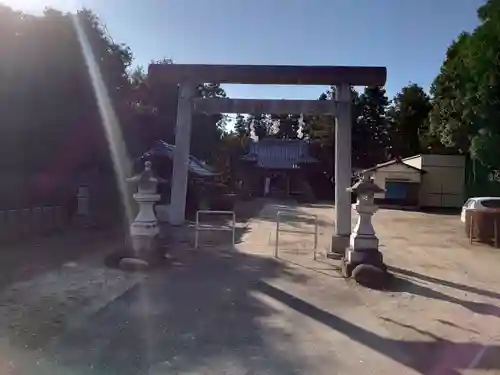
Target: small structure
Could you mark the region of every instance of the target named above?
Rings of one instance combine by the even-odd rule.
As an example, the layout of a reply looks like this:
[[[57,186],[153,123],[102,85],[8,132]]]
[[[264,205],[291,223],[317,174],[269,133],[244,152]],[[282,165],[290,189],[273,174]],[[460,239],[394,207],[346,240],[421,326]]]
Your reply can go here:
[[[166,157],[169,161],[173,161],[175,154],[175,146],[159,139],[151,149],[143,154],[140,158],[140,160],[148,160],[157,158],[165,160]],[[192,155],[188,155],[188,171],[193,177],[206,178],[212,178],[220,175],[220,173],[215,170],[210,166]],[[165,166],[167,170],[166,172],[170,175],[172,172],[173,167],[172,162]]]
[[[365,173],[359,181],[347,190],[357,195],[357,202],[352,206],[358,214],[358,220],[354,229],[350,236],[349,247],[346,251],[343,261],[343,272],[345,277],[349,277],[353,276],[359,283],[372,286],[379,286],[387,279],[386,267],[383,261],[383,257],[379,249],[379,241],[375,234],[372,222],[372,217],[378,208],[374,203],[374,194],[384,191],[375,184],[369,174]]]
[[[382,163],[361,172],[369,172],[373,174],[374,182],[378,185],[384,187],[384,191],[375,194],[376,201],[402,206],[421,207],[435,207],[458,208],[462,206],[464,201],[464,188],[465,180],[464,157],[460,155],[439,155],[423,154],[401,159],[397,159]]]
[[[198,204],[198,199],[207,199],[206,194],[200,194],[200,190],[206,187],[215,185],[218,178],[221,174],[207,164],[192,155],[189,155],[188,162],[188,187],[186,201],[186,212],[191,213],[199,209]],[[165,178],[165,182],[172,174],[173,166],[173,161],[175,153],[175,146],[159,139],[152,148],[143,154],[138,160],[142,163],[147,160],[152,162],[155,170],[158,175]],[[161,196],[160,201],[156,206],[156,212],[160,221],[172,224],[179,224],[171,221],[171,184],[161,184],[159,191]]]
[[[246,177],[245,184],[250,186],[250,190],[254,191],[259,196],[266,196],[276,193],[283,195],[296,195],[304,193],[305,169],[307,165],[315,164],[320,161],[310,156],[309,151],[309,144],[302,140],[263,139],[259,141],[251,142],[249,152],[240,159],[248,163],[248,173],[245,173]]]
[[[131,244],[134,252],[134,256],[141,259],[148,259],[152,258],[154,252],[157,248],[156,245],[159,232],[158,222],[153,208],[154,204],[161,198],[157,191],[157,187],[160,180],[154,176],[151,169],[152,163],[148,161],[144,165],[144,171],[140,174],[128,179],[129,182],[137,183],[138,187],[138,191],[133,196],[139,206],[139,212],[130,227]]]
[[[370,173],[373,177],[375,184],[382,186],[386,189],[375,194],[376,201],[403,206],[419,206],[419,194],[422,176],[425,172],[421,169],[407,164],[401,159],[395,159],[378,165],[371,168],[361,171],[361,175],[365,173]]]
[[[465,155],[451,155],[423,154],[402,159],[405,164],[411,166],[418,168],[424,171],[419,192],[419,207],[425,207],[456,208],[461,208],[465,200]]]

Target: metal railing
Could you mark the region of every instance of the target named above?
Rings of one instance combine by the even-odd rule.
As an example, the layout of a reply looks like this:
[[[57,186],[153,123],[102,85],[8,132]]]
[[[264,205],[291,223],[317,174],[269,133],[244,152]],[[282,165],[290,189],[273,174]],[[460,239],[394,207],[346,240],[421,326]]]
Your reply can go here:
[[[278,211],[276,217],[275,247],[274,256],[278,259],[279,237],[279,233],[281,232],[301,234],[307,234],[314,235],[313,257],[315,261],[317,257],[316,253],[318,245],[318,233],[319,229],[318,222],[318,216],[313,214],[309,214],[295,211]],[[308,231],[294,230],[284,229],[280,228],[281,221],[280,218],[285,216],[297,218],[303,217],[304,218],[312,218],[314,221],[314,232]]]
[[[199,231],[232,231],[232,242],[233,248],[235,245],[235,238],[236,220],[235,211],[221,211],[203,210],[199,210],[196,214],[195,239],[194,247],[197,248],[199,247]],[[200,226],[200,214],[219,215],[232,215],[232,226],[230,227],[224,226],[222,225],[214,227],[213,225],[209,226]]]

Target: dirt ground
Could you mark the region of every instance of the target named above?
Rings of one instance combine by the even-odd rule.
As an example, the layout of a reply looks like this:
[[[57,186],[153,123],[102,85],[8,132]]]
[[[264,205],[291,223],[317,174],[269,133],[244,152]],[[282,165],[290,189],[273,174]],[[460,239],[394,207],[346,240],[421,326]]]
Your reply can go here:
[[[360,373],[380,373],[385,372],[411,374],[500,374],[500,275],[495,271],[500,263],[500,250],[483,245],[469,243],[458,215],[449,215],[382,209],[374,216],[374,224],[386,262],[396,278],[388,291],[368,290],[338,278],[338,262],[321,259],[314,261],[311,251],[313,240],[303,235],[285,233],[280,236],[279,255],[282,260],[309,275],[305,289],[294,287],[294,295],[316,307],[322,306],[322,310],[333,314],[335,324],[328,326],[348,337],[346,345],[353,345],[351,353],[360,353],[359,361],[366,364],[369,353],[383,356],[369,361],[374,370],[354,369]],[[255,233],[249,233],[243,245],[246,251],[265,248],[253,245],[268,238],[272,248],[264,250],[270,255],[274,250],[275,225],[272,220],[278,210],[293,210],[317,216],[320,229],[319,248],[328,248],[333,226],[333,207],[326,205],[311,205],[269,204],[263,209],[261,217],[254,220]],[[302,223],[291,220],[283,226],[287,229],[314,230],[310,219],[305,219]],[[258,234],[266,230],[273,235]]]
[[[238,225],[235,248],[229,245],[229,233],[219,233],[217,238],[202,235],[200,248],[196,251],[185,241],[170,242],[171,265],[146,274],[124,272],[103,266],[103,257],[121,245],[120,234],[78,232],[21,246],[1,248],[0,259],[3,268],[0,289],[0,374],[35,375],[222,374],[420,374],[445,375],[500,374],[500,274],[495,272],[500,262],[500,251],[482,245],[469,245],[458,216],[382,209],[375,216],[374,223],[385,259],[396,278],[388,291],[368,290],[340,277],[338,262],[322,258],[313,259],[314,234],[290,233],[285,230],[314,232],[314,220],[308,216],[284,218],[278,249],[278,259],[274,257],[276,214],[280,209],[317,215],[319,227],[318,249],[327,250],[331,240],[334,207],[327,205],[307,205],[259,200],[244,203]]]

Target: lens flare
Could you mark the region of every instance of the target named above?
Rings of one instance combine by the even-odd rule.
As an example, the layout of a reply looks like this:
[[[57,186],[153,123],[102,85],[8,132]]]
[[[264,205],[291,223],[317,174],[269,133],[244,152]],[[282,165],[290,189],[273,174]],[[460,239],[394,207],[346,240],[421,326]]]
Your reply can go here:
[[[73,22],[89,73],[105,132],[111,156],[122,203],[124,207],[126,218],[126,222],[129,226],[133,220],[133,212],[131,202],[131,196],[129,186],[126,180],[130,176],[131,168],[131,163],[129,159],[117,116],[112,104],[110,97],[94,54],[84,29],[78,16],[73,14],[72,18]]]

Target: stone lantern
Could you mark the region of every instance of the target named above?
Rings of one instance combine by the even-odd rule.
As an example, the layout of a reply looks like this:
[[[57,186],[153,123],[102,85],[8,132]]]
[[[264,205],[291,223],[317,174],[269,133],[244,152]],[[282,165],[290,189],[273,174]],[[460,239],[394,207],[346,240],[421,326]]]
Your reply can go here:
[[[374,203],[374,194],[385,191],[375,184],[369,174],[365,173],[360,180],[347,190],[356,193],[357,200],[353,207],[358,214],[358,220],[350,236],[349,247],[346,251],[343,261],[343,272],[345,277],[353,277],[361,284],[377,286],[387,280],[387,269],[384,263],[382,254],[379,250],[379,241],[375,233],[372,223],[372,217],[378,208]]]
[[[159,178],[155,177],[151,169],[152,165],[151,161],[146,161],[144,171],[140,174],[128,179],[129,182],[137,183],[138,188],[137,192],[133,196],[134,200],[138,203],[139,211],[136,217],[130,227],[131,244],[134,251],[134,256],[143,259],[148,259],[152,257],[155,251],[159,232],[158,220],[154,211],[154,204],[160,200],[160,196],[157,192],[157,187],[159,183],[163,181]]]

